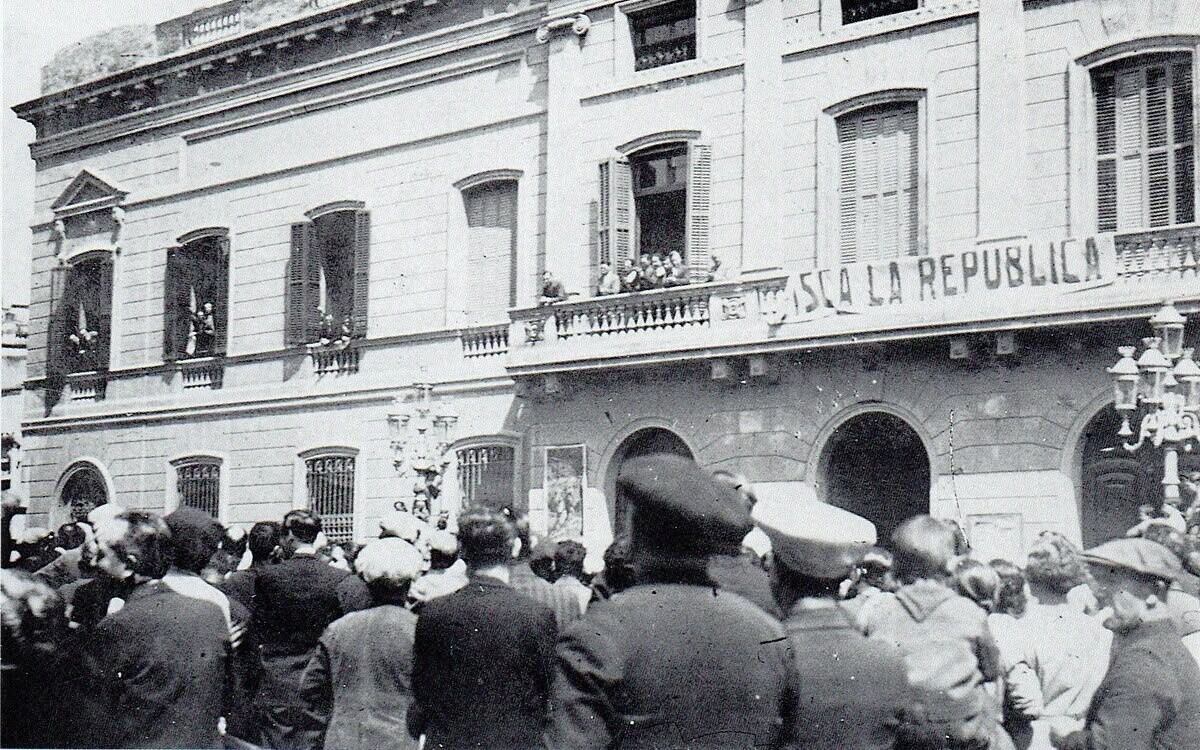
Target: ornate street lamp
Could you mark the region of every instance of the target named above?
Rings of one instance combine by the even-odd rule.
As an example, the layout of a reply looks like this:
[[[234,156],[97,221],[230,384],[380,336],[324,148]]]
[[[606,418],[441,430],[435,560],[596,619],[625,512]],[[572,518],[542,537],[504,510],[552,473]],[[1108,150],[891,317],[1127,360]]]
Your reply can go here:
[[[459,417],[452,406],[444,399],[435,405],[432,399],[433,386],[428,383],[417,383],[412,386],[416,393],[413,399],[395,398],[388,419],[394,467],[400,477],[411,478],[413,497],[410,505],[399,499],[394,506],[396,510],[408,511],[426,521],[436,517],[444,510],[437,501],[441,491],[442,480],[451,459],[449,447],[454,442],[454,429]]]
[[[1162,309],[1149,320],[1156,336],[1143,339],[1144,352],[1135,360],[1136,347],[1124,346],[1117,348],[1122,358],[1107,371],[1114,376],[1114,407],[1122,416],[1122,424],[1118,434],[1123,437],[1133,437],[1130,418],[1139,407],[1139,401],[1149,409],[1140,422],[1136,443],[1124,443],[1124,447],[1132,453],[1148,440],[1155,448],[1164,448],[1164,503],[1175,506],[1180,504],[1178,465],[1178,450],[1189,452],[1200,439],[1200,367],[1193,358],[1193,348],[1182,348],[1186,318],[1177,311],[1171,302],[1166,302]]]

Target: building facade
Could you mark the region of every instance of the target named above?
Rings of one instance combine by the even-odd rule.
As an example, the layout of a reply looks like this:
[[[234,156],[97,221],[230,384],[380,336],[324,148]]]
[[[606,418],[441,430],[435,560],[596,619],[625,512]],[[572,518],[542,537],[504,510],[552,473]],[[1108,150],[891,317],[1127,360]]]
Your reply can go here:
[[[23,497],[24,491],[22,476],[22,445],[21,424],[23,417],[24,404],[22,391],[25,378],[26,341],[28,334],[28,310],[26,305],[14,305],[4,309],[2,333],[3,369],[0,373],[0,413],[2,421],[0,440],[2,444],[2,461],[0,465],[0,490],[14,492]]]
[[[334,537],[365,536],[395,503],[447,513],[472,502],[512,507],[555,536],[582,536],[597,554],[626,520],[613,485],[622,460],[648,452],[679,452],[761,483],[811,483],[823,498],[869,515],[885,532],[911,513],[929,512],[961,522],[982,555],[1017,554],[1043,528],[1092,544],[1131,525],[1162,477],[1154,450],[1121,451],[1107,370],[1119,345],[1150,335],[1145,319],[1169,298],[1183,314],[1200,312],[1196,177],[1196,1],[698,0],[489,4],[395,1],[250,3],[236,0],[162,24],[142,43],[153,60],[88,81],[64,60],[56,89],[16,110],[36,126],[37,196],[25,434],[30,497],[52,524],[106,500],[149,509],[194,504],[233,524],[276,517],[291,507],[314,507],[330,518]],[[604,268],[633,281],[670,257],[673,284],[616,294]],[[539,305],[545,271],[562,280],[567,299]]]

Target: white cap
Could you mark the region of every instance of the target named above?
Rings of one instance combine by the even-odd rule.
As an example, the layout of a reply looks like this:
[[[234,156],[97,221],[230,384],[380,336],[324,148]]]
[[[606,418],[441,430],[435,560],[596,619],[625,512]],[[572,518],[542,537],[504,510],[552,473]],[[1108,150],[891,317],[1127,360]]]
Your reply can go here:
[[[753,521],[770,537],[776,562],[798,573],[821,579],[839,579],[846,576],[858,561],[863,551],[877,541],[875,525],[867,519],[838,507],[817,500],[815,492],[809,485],[797,483],[790,485],[763,485],[756,488],[758,500],[752,512]]]
[[[382,577],[398,582],[415,580],[423,571],[424,562],[420,553],[409,543],[394,537],[373,540],[360,551],[355,560],[354,567],[362,579],[369,583]]]
[[[414,544],[422,534],[425,524],[413,514],[400,511],[393,511],[379,520],[381,537],[395,537]]]

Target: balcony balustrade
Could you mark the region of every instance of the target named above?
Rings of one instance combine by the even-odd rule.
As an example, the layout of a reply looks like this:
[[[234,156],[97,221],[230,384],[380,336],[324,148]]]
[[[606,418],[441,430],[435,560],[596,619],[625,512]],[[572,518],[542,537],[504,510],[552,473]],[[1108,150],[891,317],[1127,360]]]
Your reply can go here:
[[[468,359],[503,355],[507,353],[509,348],[509,324],[504,323],[495,325],[479,326],[463,329],[460,333],[463,357]]]
[[[224,372],[224,364],[222,360],[212,357],[203,357],[178,361],[176,365],[180,372],[183,390],[200,389],[218,389],[222,387]]]
[[[353,340],[345,344],[310,344],[308,348],[312,359],[314,373],[319,376],[330,375],[347,375],[357,373],[359,369],[361,355],[360,346]]]
[[[67,374],[66,381],[68,400],[73,402],[90,401],[102,401],[105,396],[107,381],[107,373],[96,371],[88,371]]]
[[[1123,283],[1138,282],[1171,281],[1190,278],[1200,280],[1200,226],[1192,226],[1117,235],[1114,241],[1117,261],[1117,272]]]

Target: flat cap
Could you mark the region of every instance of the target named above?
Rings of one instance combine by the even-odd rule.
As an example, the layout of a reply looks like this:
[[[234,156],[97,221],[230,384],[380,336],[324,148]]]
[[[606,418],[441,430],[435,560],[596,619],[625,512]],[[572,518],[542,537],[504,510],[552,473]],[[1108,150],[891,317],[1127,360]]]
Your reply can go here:
[[[395,537],[410,543],[415,543],[422,533],[426,525],[413,514],[400,511],[396,511],[386,514],[380,521],[380,538]]]
[[[357,555],[354,564],[355,569],[361,578],[368,583],[380,579],[387,579],[398,582],[415,580],[423,572],[424,562],[421,553],[411,544],[396,537],[386,537],[369,542]]]
[[[756,488],[758,500],[752,512],[753,520],[770,537],[776,562],[795,572],[815,578],[834,580],[846,577],[859,560],[864,550],[877,542],[876,528],[872,522],[847,510],[819,501],[810,485],[797,483],[792,485],[763,485]]]
[[[1122,538],[1108,541],[1083,552],[1082,556],[1088,564],[1109,566],[1124,569],[1143,575],[1170,581],[1178,579],[1183,572],[1180,560],[1171,550],[1157,542],[1142,538]]]
[[[444,555],[455,555],[458,551],[458,540],[454,535],[444,530],[436,529],[429,534],[428,539],[429,548]]]
[[[638,540],[661,550],[683,554],[705,555],[740,548],[741,541],[753,527],[749,514],[736,490],[715,480],[692,460],[673,455],[659,454],[631,459],[623,463],[617,479],[617,487],[633,505],[635,513],[634,534]]]

